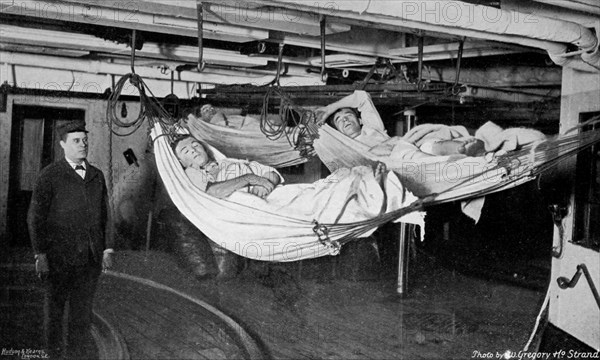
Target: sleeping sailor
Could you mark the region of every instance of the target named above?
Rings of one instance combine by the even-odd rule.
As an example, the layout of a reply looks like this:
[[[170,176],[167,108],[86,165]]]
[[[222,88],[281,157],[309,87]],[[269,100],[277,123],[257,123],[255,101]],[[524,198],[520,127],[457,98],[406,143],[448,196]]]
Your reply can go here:
[[[283,180],[275,169],[256,162],[224,160],[217,162],[209,155],[202,144],[190,135],[177,139],[172,145],[175,153],[185,169],[187,175],[195,186],[213,196],[220,198],[224,198],[239,190],[247,191],[262,198],[266,197]]]
[[[177,157],[185,168],[186,173],[193,185],[210,195],[282,215],[292,216],[326,223],[351,222],[370,219],[395,208],[406,205],[415,199],[406,192],[394,174],[388,174],[384,163],[377,163],[374,167],[360,166],[351,169],[345,168],[339,169],[326,178],[310,184],[294,184],[277,186],[284,181],[276,170],[258,163],[232,159],[224,159],[216,160],[199,141],[189,135],[175,140],[172,146]]]

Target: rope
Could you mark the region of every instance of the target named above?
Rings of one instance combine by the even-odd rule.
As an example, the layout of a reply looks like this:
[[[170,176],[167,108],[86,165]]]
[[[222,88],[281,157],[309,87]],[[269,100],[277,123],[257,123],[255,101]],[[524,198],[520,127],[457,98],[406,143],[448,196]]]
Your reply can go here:
[[[304,109],[294,104],[291,98],[283,92],[279,86],[269,86],[263,99],[260,121],[260,130],[268,139],[275,141],[286,135],[289,144],[295,149],[299,151],[301,156],[305,157],[309,157],[312,150],[312,141],[318,137],[318,128],[316,125],[316,115],[310,110]],[[268,114],[269,106],[273,93],[280,98],[279,115],[280,121],[274,122],[268,118]]]
[[[530,347],[535,337],[538,332],[538,329],[544,315],[546,309],[548,305],[551,291],[551,285],[549,285],[542,305],[538,314],[531,334],[523,350],[525,352],[529,351],[529,347]]]
[[[159,123],[165,132],[165,135],[171,137],[176,132],[177,122],[156,98],[150,89],[139,75],[133,73],[129,73],[120,78],[115,87],[108,100],[106,118],[108,126],[112,133],[118,136],[127,136],[132,134],[138,130],[143,124],[146,119],[148,120],[148,133],[155,123]],[[118,107],[117,105],[124,86],[127,81],[131,84],[138,90],[140,99],[140,109],[137,117],[133,120],[129,122],[125,122],[119,119],[117,112]],[[128,129],[126,132],[118,131],[117,128]]]
[[[593,126],[598,124],[599,122],[600,124],[600,115],[597,115],[588,120],[573,127],[566,131],[565,134],[567,134],[570,132],[589,126]]]

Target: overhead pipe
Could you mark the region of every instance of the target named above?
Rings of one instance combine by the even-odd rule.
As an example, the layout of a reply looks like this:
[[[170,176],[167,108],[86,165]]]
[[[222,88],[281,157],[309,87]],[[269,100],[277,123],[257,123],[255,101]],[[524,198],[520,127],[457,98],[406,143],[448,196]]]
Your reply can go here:
[[[135,74],[135,53],[136,35],[136,31],[135,28],[132,32],[131,39],[131,50],[130,63],[131,73],[134,74]]]
[[[600,3],[596,0],[579,0],[575,1],[557,0],[533,0],[533,1],[541,3],[548,5],[558,6],[564,8],[593,14],[600,15]]]
[[[511,66],[507,65],[483,69],[461,69],[461,82],[477,86],[482,86],[490,88],[515,87],[560,86],[562,79],[562,72],[560,68],[550,67],[518,66]],[[451,83],[456,81],[456,69],[452,67],[431,66],[426,78],[431,81],[439,81]]]
[[[560,65],[576,67],[581,70],[596,71],[600,70],[600,57],[598,53],[598,38],[590,29],[573,22],[549,18],[486,6],[446,0],[416,2],[412,1],[385,0],[336,1],[335,17],[352,19],[363,22],[374,22],[398,28],[410,28],[472,38],[478,38],[539,48],[546,50],[553,61]],[[299,3],[295,0],[256,0],[252,3],[318,13],[329,8],[318,2]],[[567,44],[572,44],[583,50],[579,60],[566,57]]]
[[[199,54],[198,56],[197,71],[202,72],[205,67],[205,63],[203,59],[203,5],[201,1],[197,0],[196,4],[197,6],[197,17],[198,39],[198,50]]]
[[[600,3],[598,3],[598,12],[596,16],[589,13],[568,9],[567,1],[561,0],[554,1],[550,6],[550,2],[525,2],[521,0],[502,0],[499,7],[503,10],[510,10],[522,13],[573,22],[589,28],[596,27],[600,24]]]
[[[463,51],[465,39],[463,38],[460,42],[457,56],[456,67],[456,74],[454,84],[452,88],[452,95],[456,96],[457,95],[461,92],[461,87],[459,83],[461,67],[461,62],[463,55]]]
[[[423,78],[423,67],[424,45],[424,41],[423,36],[420,32],[419,34],[418,41],[418,71],[417,88],[420,93],[423,89],[424,87]]]

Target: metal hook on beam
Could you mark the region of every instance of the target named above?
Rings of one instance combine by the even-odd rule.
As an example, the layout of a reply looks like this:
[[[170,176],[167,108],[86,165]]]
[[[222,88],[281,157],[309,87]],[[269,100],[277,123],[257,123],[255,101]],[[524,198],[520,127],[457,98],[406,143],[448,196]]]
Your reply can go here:
[[[171,71],[171,79],[170,84],[171,92],[169,93],[173,94],[174,92],[174,71]]]
[[[464,44],[466,37],[463,37],[459,43],[458,53],[457,56],[456,73],[455,80],[454,84],[452,88],[452,95],[456,96],[457,95],[461,92],[461,87],[459,84],[459,80],[461,68],[461,62],[463,55]]]
[[[424,88],[424,84],[422,80],[423,69],[424,43],[424,39],[422,35],[421,33],[418,39],[418,74],[417,87],[417,91],[420,92],[425,89]]]
[[[205,67],[205,63],[203,60],[203,5],[201,1],[197,0],[196,2],[197,8],[197,17],[198,39],[198,48],[199,54],[197,68],[197,72],[202,72]]]
[[[275,80],[275,84],[276,82],[277,86],[280,86],[280,80],[279,82],[281,72],[281,68],[283,63],[282,59],[283,57],[284,43],[282,42],[280,43],[279,44],[279,48],[277,66],[277,72]]]
[[[369,81],[372,77],[373,75],[376,71],[378,67],[381,63],[381,59],[382,58],[378,57],[373,65],[363,80],[360,86],[360,89],[363,90],[365,89]]]
[[[135,74],[135,68],[134,70],[135,64],[135,56],[136,36],[136,30],[134,29],[132,30],[131,45],[131,64],[130,62],[131,69],[131,73]]]
[[[325,38],[326,28],[326,16],[322,15],[321,14],[320,21],[320,29],[321,51],[321,71],[320,73],[321,77],[321,81],[326,82],[327,80],[327,76],[325,64],[326,59],[325,61],[326,42]]]
[[[391,73],[392,77],[396,78],[400,77],[399,76],[398,72],[391,59],[387,58],[385,60],[385,64]]]

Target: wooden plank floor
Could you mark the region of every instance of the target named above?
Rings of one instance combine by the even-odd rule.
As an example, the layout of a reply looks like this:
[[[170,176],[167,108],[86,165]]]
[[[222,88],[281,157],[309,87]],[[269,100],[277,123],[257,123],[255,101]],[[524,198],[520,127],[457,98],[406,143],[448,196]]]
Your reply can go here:
[[[222,326],[207,316],[206,311],[193,302],[174,294],[123,279],[106,276],[102,280],[96,298],[95,308],[123,335],[131,357],[135,359],[231,359],[243,357],[243,351]]]
[[[268,356],[277,359],[470,359],[475,352],[502,352],[522,349],[531,331],[544,294],[540,292],[466,277],[432,265],[424,265],[410,274],[411,293],[406,299],[395,297],[395,280],[391,278],[365,281],[299,279],[294,269],[296,265],[264,263],[247,267],[235,278],[227,281],[197,280],[180,267],[171,255],[158,252],[120,252],[116,260],[116,270],[144,277],[170,286],[207,301],[235,319],[262,345]],[[121,331],[133,358],[237,358],[241,356],[231,339],[214,324],[207,323],[192,305],[153,289],[147,289],[122,280],[103,276],[96,299],[96,310]]]

